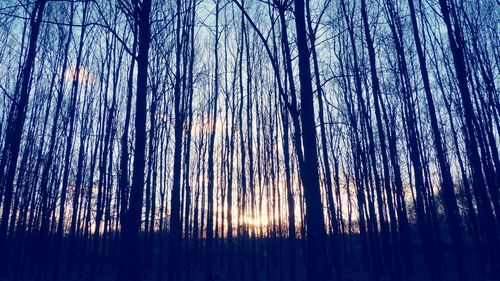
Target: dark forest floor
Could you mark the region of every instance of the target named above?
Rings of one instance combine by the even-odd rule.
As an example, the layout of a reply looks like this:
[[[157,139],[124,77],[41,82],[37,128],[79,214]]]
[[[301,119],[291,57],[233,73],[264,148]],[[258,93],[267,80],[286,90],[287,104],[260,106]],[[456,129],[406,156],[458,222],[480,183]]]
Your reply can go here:
[[[255,256],[251,255],[248,247],[245,252],[236,250],[231,256],[226,252],[216,251],[212,259],[214,275],[214,281],[290,281],[289,255],[286,246],[286,240],[280,242],[260,240],[257,244],[257,250]],[[332,276],[328,281],[423,281],[432,280],[428,268],[429,263],[424,260],[421,252],[416,247],[412,255],[412,273],[403,274],[403,264],[393,265],[396,275],[391,279],[388,270],[376,271],[377,267],[370,263],[365,266],[359,249],[355,242],[353,252],[342,252],[340,266],[334,266],[335,262],[330,261]],[[106,250],[107,255],[96,258],[84,251],[74,251],[70,253],[64,247],[57,267],[59,271],[57,281],[119,281],[117,277],[118,265],[117,248],[112,245]],[[27,252],[28,243],[18,247],[11,247],[5,281],[56,281],[54,277],[55,268],[54,253],[50,252],[44,254],[44,258],[38,259],[33,252]],[[442,256],[441,264],[442,274],[433,280],[440,281],[489,281],[500,280],[500,276],[485,277],[476,259],[476,255],[467,254],[464,269],[466,273],[464,278],[459,280],[453,256],[448,253],[441,255],[436,251],[436,256]],[[168,249],[164,248],[160,251],[156,246],[150,255],[144,255],[150,259],[143,259],[143,265],[138,267],[142,271],[143,281],[168,281]],[[189,281],[205,281],[206,256],[200,247],[197,251],[185,252],[178,258],[183,259],[182,274],[182,280]],[[296,281],[306,280],[304,256],[299,246],[297,250],[296,267]],[[93,266],[96,268],[95,279],[90,278]],[[233,270],[229,274],[229,264]]]

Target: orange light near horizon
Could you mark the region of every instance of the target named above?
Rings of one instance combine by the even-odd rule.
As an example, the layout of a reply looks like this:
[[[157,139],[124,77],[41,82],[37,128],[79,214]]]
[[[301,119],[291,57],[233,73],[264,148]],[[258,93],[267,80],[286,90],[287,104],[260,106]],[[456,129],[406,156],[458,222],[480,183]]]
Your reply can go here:
[[[266,227],[268,224],[268,220],[266,216],[257,217],[245,216],[243,218],[243,223],[246,225],[254,227]]]

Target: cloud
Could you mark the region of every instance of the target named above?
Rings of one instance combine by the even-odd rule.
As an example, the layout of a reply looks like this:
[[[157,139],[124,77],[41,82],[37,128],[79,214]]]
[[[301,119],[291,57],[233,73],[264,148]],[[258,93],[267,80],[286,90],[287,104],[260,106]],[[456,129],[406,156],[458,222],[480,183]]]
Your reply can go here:
[[[83,84],[90,83],[94,83],[97,79],[92,73],[83,67],[80,67],[78,75],[78,83]],[[74,79],[77,74],[77,68],[73,66],[71,66],[65,70],[64,77],[66,82],[73,82]]]

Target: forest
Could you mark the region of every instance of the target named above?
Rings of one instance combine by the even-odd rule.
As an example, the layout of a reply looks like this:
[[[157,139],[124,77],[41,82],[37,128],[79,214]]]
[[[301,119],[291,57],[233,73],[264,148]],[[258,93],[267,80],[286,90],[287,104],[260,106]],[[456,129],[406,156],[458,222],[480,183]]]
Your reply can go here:
[[[182,281],[426,281],[500,281],[500,0],[1,0],[0,5],[0,280],[10,281]]]

